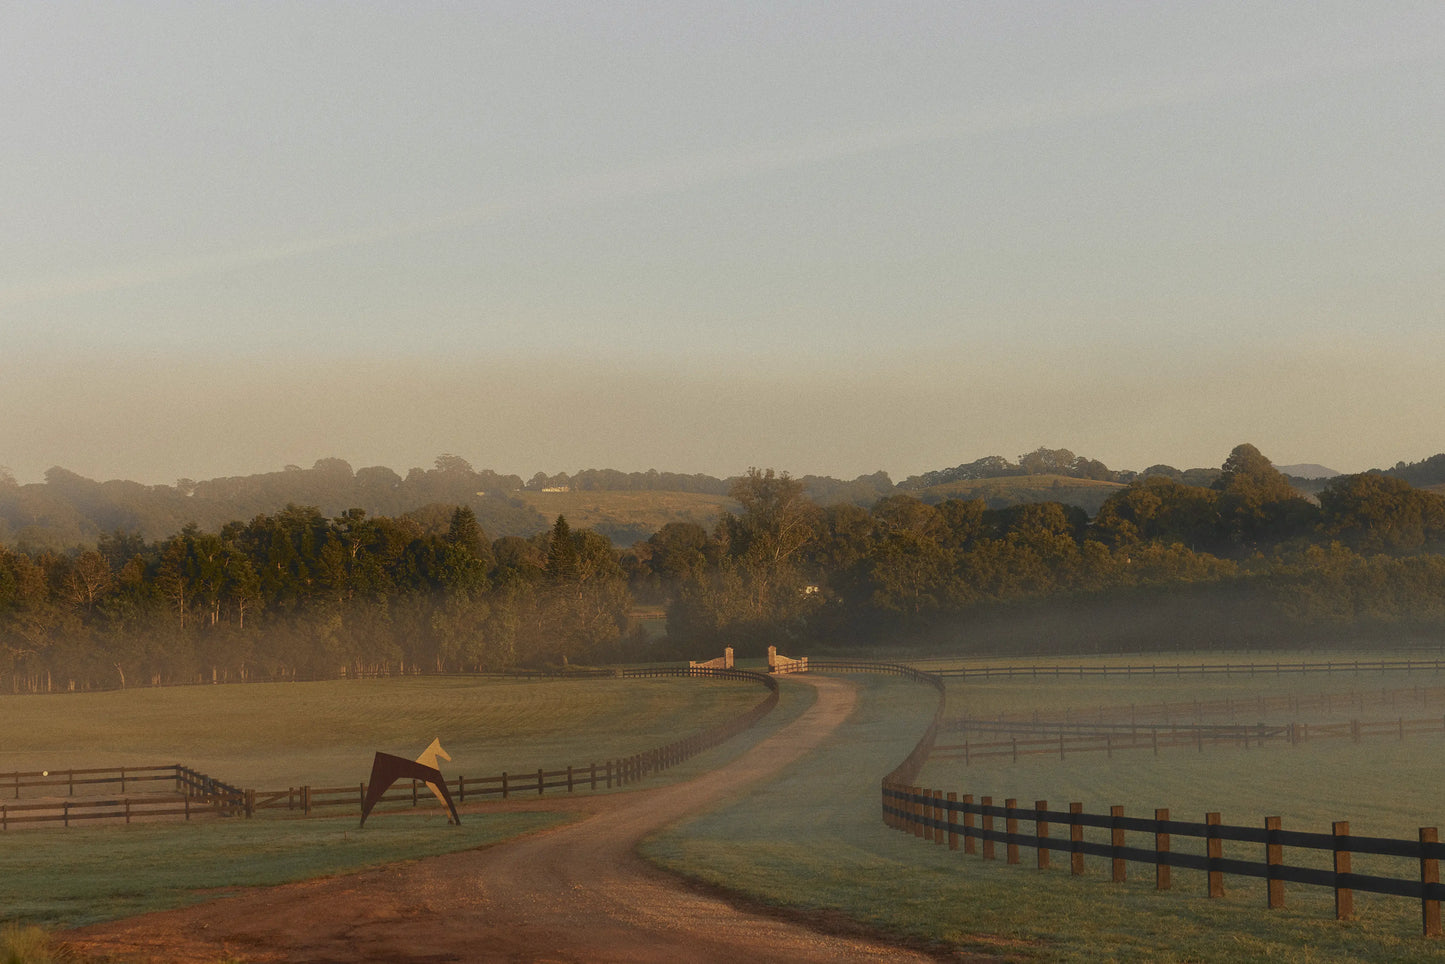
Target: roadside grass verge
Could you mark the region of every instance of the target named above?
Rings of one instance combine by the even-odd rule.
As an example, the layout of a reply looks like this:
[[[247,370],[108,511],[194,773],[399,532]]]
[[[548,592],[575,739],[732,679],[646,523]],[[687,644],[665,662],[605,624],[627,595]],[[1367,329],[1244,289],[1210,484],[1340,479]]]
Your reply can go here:
[[[57,944],[46,931],[37,927],[8,924],[0,928],[0,964],[68,964],[76,959],[71,953]]]
[[[1130,865],[1131,881],[1115,885],[1102,862],[1092,861],[1084,878],[1072,878],[1056,854],[1052,871],[1035,870],[1032,850],[1023,850],[1023,865],[989,862],[888,829],[880,821],[879,781],[910,750],[931,716],[934,702],[921,686],[892,678],[856,676],[862,700],[858,712],[821,748],[782,777],[731,804],[658,835],[643,844],[644,855],[675,872],[770,905],[811,914],[839,914],[893,938],[1021,960],[1076,961],[1267,961],[1306,964],[1328,961],[1437,961],[1445,959],[1445,947],[1419,938],[1418,905],[1408,900],[1356,894],[1357,920],[1343,923],[1333,921],[1333,893],[1317,888],[1289,887],[1287,909],[1266,911],[1262,882],[1226,878],[1227,896],[1210,900],[1201,881],[1176,869],[1173,891],[1157,894],[1147,868]],[[1041,767],[1037,774],[1048,783],[1028,798],[1063,799],[1062,790]],[[1098,784],[1109,791],[1097,803],[1127,803],[1105,773]],[[1008,795],[970,779],[959,791]],[[1121,754],[1112,761],[1121,768],[1149,766]],[[1250,767],[1265,793],[1270,776]],[[1179,806],[1172,801],[1151,799],[1149,806]]]
[[[298,820],[231,820],[22,832],[0,837],[0,919],[48,928],[67,928],[201,902],[243,887],[266,886],[353,872],[387,863],[482,847],[564,822],[570,815],[549,813],[468,813],[460,826],[449,825],[441,813],[408,814],[374,822],[358,832],[355,816]]]

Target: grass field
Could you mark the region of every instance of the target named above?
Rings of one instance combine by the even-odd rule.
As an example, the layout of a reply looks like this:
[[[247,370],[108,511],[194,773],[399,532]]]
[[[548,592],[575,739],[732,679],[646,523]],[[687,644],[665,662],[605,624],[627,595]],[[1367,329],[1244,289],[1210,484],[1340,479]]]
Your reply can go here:
[[[396,679],[188,687],[0,698],[6,733],[0,748],[0,771],[182,763],[234,785],[263,789],[356,784],[367,779],[374,750],[414,757],[436,737],[453,757],[443,772],[471,777],[588,763],[633,754],[729,719],[756,704],[766,694],[760,687],[740,682],[681,679],[524,680],[420,677]]]
[[[879,780],[909,752],[935,710],[928,688],[892,677],[858,676],[860,708],[826,744],[785,776],[646,842],[645,853],[664,866],[766,902],[805,912],[835,912],[904,940],[1048,961],[1445,961],[1445,946],[1418,938],[1418,907],[1408,900],[1356,894],[1358,920],[1335,922],[1330,891],[1292,887],[1283,911],[1265,911],[1262,883],[1229,878],[1226,898],[1209,900],[1196,876],[1176,870],[1174,891],[1157,895],[1147,868],[1131,866],[1129,883],[1112,884],[1101,860],[1082,878],[1033,868],[979,860],[886,828],[879,815]],[[0,751],[0,770],[56,764],[56,747],[75,746],[79,765],[118,762],[133,745],[237,781],[277,769],[265,761],[273,749],[288,783],[355,782],[376,748],[409,753],[439,735],[457,759],[445,772],[477,775],[505,768],[584,761],[590,748],[616,740],[617,754],[644,749],[751,706],[762,696],[758,687],[687,680],[505,682],[423,680],[219,687],[0,700],[20,723]],[[235,820],[0,835],[0,920],[60,926],[203,899],[207,890],[296,879],[487,843],[540,825],[481,813],[452,829],[435,816],[400,815],[357,834],[353,817]],[[1357,834],[1408,832],[1435,819],[1441,741],[1323,742],[1292,748],[1121,753],[983,766],[931,765],[921,782],[978,795],[1085,802],[1091,811],[1121,802],[1131,814],[1166,805],[1182,820],[1220,809],[1228,823],[1252,823],[1280,813],[1289,829],[1319,829],[1319,820],[1350,819]],[[1179,700],[1242,697],[1287,686],[1315,692],[1411,684],[1377,674],[1292,677],[994,681],[950,687],[950,711],[977,714]],[[723,762],[804,710],[813,691],[800,680],[784,679],[781,708],[748,735],[666,773],[662,779],[682,779]],[[1423,787],[1418,794],[1400,791],[1402,774]]]
[[[71,927],[199,902],[243,887],[270,885],[339,874],[382,864],[479,847],[559,823],[566,817],[545,813],[468,814],[460,826],[451,826],[439,811],[428,811],[369,822],[364,831],[358,831],[356,816],[151,823],[131,826],[13,832],[0,838],[0,919],[51,928]]]
[[[758,703],[765,691],[747,683],[685,679],[527,681],[425,679],[179,688],[0,700],[7,724],[0,770],[102,765],[176,759],[235,782],[261,786],[349,784],[366,778],[374,748],[415,755],[437,734],[455,758],[442,772],[481,776],[512,766],[517,771],[636,753],[730,718]],[[355,815],[288,819],[287,811],[267,811],[250,820],[233,818],[69,829],[14,831],[0,835],[0,922],[60,928],[191,903],[231,888],[286,882],[485,845],[556,823],[556,815],[489,813],[471,805],[460,827],[448,826],[438,806],[373,820],[359,833]],[[726,761],[806,708],[810,687],[796,687],[790,700],[747,734],[649,779],[646,785],[687,778]]]
[[[1226,898],[1207,900],[1202,881],[1176,870],[1174,891],[1158,895],[1146,867],[1131,867],[1132,881],[1115,885],[1099,860],[1084,878],[1033,869],[1029,850],[1023,866],[984,862],[883,827],[879,814],[878,779],[906,755],[931,715],[932,701],[916,683],[860,676],[864,707],[815,757],[753,797],[658,836],[647,844],[647,853],[665,866],[774,904],[810,911],[837,911],[905,939],[1053,961],[1445,961],[1445,946],[1419,938],[1418,906],[1408,900],[1356,894],[1357,921],[1335,922],[1332,891],[1291,886],[1286,910],[1266,912],[1261,882],[1229,878]],[[1317,815],[1356,821],[1355,833],[1404,831],[1436,821],[1439,781],[1427,782],[1441,756],[1437,744],[1360,744],[1334,740],[1287,751],[1206,750],[1204,767],[1186,753],[1171,756],[1090,754],[1065,769],[1046,763],[925,771],[923,784],[998,798],[1083,800],[1091,811],[1123,802],[1131,813],[1168,805],[1180,819],[1200,819],[1205,809],[1223,810],[1227,822],[1252,823],[1266,815],[1285,814],[1285,827],[1317,830]],[[1034,681],[990,684],[951,693],[955,713],[961,696],[978,709],[1021,710],[1034,698],[1052,705],[1064,698],[1083,706],[1161,698],[1159,690],[1121,689],[1123,681],[1086,681],[1061,690]],[[1395,792],[1401,770],[1421,780],[1422,792],[1405,801]],[[1223,681],[1185,679],[1189,692],[1224,692]],[[1376,796],[1394,800],[1366,811],[1355,806]],[[1346,678],[1336,676],[1308,686],[1343,688]]]

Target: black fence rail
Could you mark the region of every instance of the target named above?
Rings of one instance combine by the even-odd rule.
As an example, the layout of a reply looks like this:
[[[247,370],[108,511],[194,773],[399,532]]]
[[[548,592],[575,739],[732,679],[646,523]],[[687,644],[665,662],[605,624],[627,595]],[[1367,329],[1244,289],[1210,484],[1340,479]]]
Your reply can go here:
[[[251,816],[258,810],[292,810],[308,815],[316,808],[353,807],[359,811],[365,798],[366,783],[343,787],[293,787],[282,790],[242,789],[179,764],[155,766],[29,771],[0,774],[0,792],[19,801],[22,791],[33,797],[91,792],[98,787],[119,786],[123,794],[138,784],[164,784],[171,795],[70,802],[38,802],[33,805],[0,805],[0,829],[9,829],[9,825],[59,822],[68,827],[74,820],[184,815],[205,812]],[[757,723],[778,705],[778,681],[765,674],[735,669],[663,666],[568,674],[589,677],[657,678],[662,677],[711,678],[754,683],[767,689],[767,696],[747,711],[715,727],[633,755],[585,765],[449,780],[448,787],[460,802],[489,796],[505,799],[517,794],[594,791],[632,785],[724,742]],[[382,797],[382,801],[417,806],[434,798],[424,784],[412,780],[409,790],[404,783]]]
[[[247,812],[247,795],[245,790],[223,782],[184,766],[177,765],[176,772],[178,789],[188,798],[198,799],[212,804],[226,812]]]
[[[904,763],[882,783],[882,817],[887,825],[933,842],[993,859],[1000,844],[1009,863],[1019,863],[1020,848],[1034,848],[1039,869],[1048,869],[1052,852],[1068,853],[1071,874],[1084,874],[1086,856],[1106,858],[1113,881],[1126,881],[1129,863],[1153,865],[1157,889],[1169,890],[1174,866],[1202,872],[1210,898],[1225,894],[1225,875],[1263,880],[1267,907],[1284,907],[1286,883],[1333,889],[1337,919],[1353,917],[1355,891],[1418,900],[1423,934],[1429,937],[1441,936],[1440,900],[1445,899],[1438,868],[1445,851],[1435,827],[1420,827],[1416,839],[1352,836],[1348,821],[1334,822],[1328,834],[1283,830],[1279,817],[1265,817],[1262,828],[1224,825],[1218,813],[1207,813],[1202,823],[1171,820],[1168,809],[1155,809],[1153,818],[1127,817],[1122,806],[1111,807],[1109,814],[1085,813],[1082,803],[1070,803],[1067,811],[1050,810],[1046,800],[1021,809],[1014,798],[996,806],[990,796],[981,798],[913,785],[921,767]],[[967,670],[973,678],[1129,674],[1173,675],[1177,672],[1305,672],[1440,671],[1441,660],[1393,660],[1182,667],[990,667]],[[1396,735],[1445,729],[1445,718],[1409,722],[1403,716],[1391,721],[1302,724],[1266,729],[1265,738],[1285,737],[1295,743],[1323,736],[1361,738],[1370,735]],[[1408,874],[1355,873],[1351,867],[1355,855],[1406,862],[1413,868]],[[1077,737],[1129,739],[1121,727],[1095,724]],[[1225,855],[1225,843],[1253,846],[1254,859]],[[937,718],[924,736],[931,748],[946,749],[935,742],[940,723]],[[1228,730],[1198,726],[1189,729],[1197,742],[1208,729],[1227,736]],[[1189,842],[1202,854],[1174,850],[1176,837]],[[1087,839],[1084,830],[1107,831],[1108,842]],[[1304,863],[1285,863],[1286,848],[1303,855]],[[1020,823],[1032,824],[1033,833],[1020,833]],[[1258,739],[1260,727],[1240,729],[1238,737],[1251,730]],[[1056,729],[1053,740],[1070,738],[1068,733]],[[1020,753],[1015,737],[1006,752]],[[1067,834],[1052,835],[1053,827],[1063,828]],[[945,671],[931,676],[965,676]],[[1141,835],[1153,846],[1138,846]]]
[[[59,823],[68,829],[72,823],[93,820],[108,820],[129,824],[135,819],[182,816],[187,820],[196,815],[230,814],[236,811],[216,801],[181,795],[164,794],[114,799],[85,799],[15,804],[7,802],[0,803],[0,831],[6,831],[26,825]]]
[[[1009,723],[946,721],[943,732],[965,734],[963,742],[935,742],[930,760],[971,763],[1007,758],[1016,763],[1022,757],[1046,755],[1065,759],[1069,754],[1139,750],[1151,750],[1156,756],[1161,749],[1188,748],[1202,752],[1206,747],[1227,746],[1245,749],[1271,744],[1297,746],[1320,739],[1349,739],[1358,744],[1366,739],[1390,739],[1401,741],[1413,737],[1445,735],[1445,717],[1399,718],[1384,720],[1350,720],[1333,723],[1241,724],[1215,724],[1160,726],[1121,724]]]
[[[458,804],[486,797],[505,799],[518,795],[544,795],[548,792],[588,792],[630,786],[719,745],[756,724],[777,706],[779,699],[778,681],[766,675],[746,670],[696,667],[661,666],[622,669],[607,675],[625,678],[710,678],[754,683],[764,687],[768,694],[751,709],[715,727],[630,756],[555,769],[543,768],[478,777],[461,776],[446,783]],[[367,793],[365,782],[343,787],[293,787],[286,790],[244,791],[246,815],[265,809],[287,809],[309,815],[316,808],[351,807],[359,811]],[[384,794],[380,801],[417,807],[435,799],[423,783],[412,781]]]
[[[1040,711],[1025,713],[1001,713],[985,718],[962,718],[945,726],[966,725],[974,722],[1091,723],[1101,725],[1106,723],[1155,724],[1172,725],[1189,721],[1200,723],[1210,719],[1236,720],[1241,717],[1252,722],[1276,715],[1285,715],[1297,718],[1305,714],[1328,716],[1351,712],[1363,715],[1367,708],[1388,706],[1392,711],[1411,706],[1422,708],[1445,702],[1445,687],[1410,686],[1367,690],[1361,689],[1313,694],[1288,694],[1150,703],[1135,703],[1084,708],[1065,706],[1051,712],[1052,719],[1045,719]]]
[[[133,819],[168,816],[190,816],[203,813],[244,814],[247,792],[180,764],[146,766],[25,771],[0,774],[0,786],[6,794],[0,805],[0,832],[15,826],[54,823],[69,827],[72,822],[103,819],[130,823]],[[97,792],[104,795],[117,790],[126,796],[95,800]],[[33,802],[19,804],[22,794]]]
[[[1064,665],[1001,665],[941,668],[930,672],[938,676],[951,679],[1102,677],[1121,676],[1141,676],[1146,677],[1200,675],[1244,676],[1322,673],[1408,672],[1430,671],[1438,673],[1445,669],[1445,658],[1401,658],[1401,659],[1276,662],[1172,664]]]
[[[177,793],[181,792],[180,764],[171,765],[18,771],[0,773],[0,791],[5,797],[16,800],[22,799],[22,790],[28,797],[65,795],[69,797],[92,794],[100,787],[118,787],[121,794],[148,785],[161,784],[174,785]],[[115,792],[107,788],[104,792]]]
[[[1022,808],[1011,798],[999,806],[992,799],[918,787],[884,783],[883,818],[888,825],[931,842],[970,854],[981,852],[983,859],[996,859],[996,846],[1003,845],[1008,863],[1020,863],[1019,848],[1035,849],[1039,869],[1049,869],[1052,852],[1067,853],[1071,874],[1084,874],[1086,855],[1107,859],[1113,881],[1125,881],[1129,863],[1154,866],[1156,889],[1170,890],[1172,867],[1202,872],[1209,898],[1224,896],[1226,875],[1263,880],[1262,894],[1269,909],[1284,907],[1286,883],[1333,889],[1337,920],[1353,917],[1355,892],[1397,896],[1419,901],[1424,936],[1441,936],[1440,900],[1445,899],[1445,887],[1440,884],[1439,863],[1445,852],[1435,827],[1419,828],[1417,840],[1351,836],[1349,822],[1335,822],[1328,834],[1283,830],[1278,817],[1266,817],[1261,827],[1223,825],[1219,813],[1207,813],[1202,823],[1171,820],[1168,810],[1155,810],[1153,818],[1126,817],[1122,806],[1111,807],[1108,814],[1084,812],[1082,803],[1071,803],[1067,811],[1051,810],[1045,800]],[[1352,873],[1353,855],[1403,858],[1419,869],[1408,877]],[[1316,855],[1326,867],[1285,863],[1285,849]],[[1225,843],[1250,846],[1254,857],[1225,856]],[[1173,848],[1177,838],[1195,841],[1203,853],[1180,852]],[[1085,828],[1108,831],[1108,843],[1085,839]],[[1033,833],[1020,833],[1020,823],[1032,824]],[[1141,834],[1153,845],[1137,846]]]
[[[939,675],[902,664],[873,661],[841,660],[809,660],[807,672],[864,673],[899,676],[933,687],[938,695],[937,707],[929,725],[908,756],[885,778],[885,782],[910,783],[916,778],[928,760],[944,718],[947,696],[946,683]]]

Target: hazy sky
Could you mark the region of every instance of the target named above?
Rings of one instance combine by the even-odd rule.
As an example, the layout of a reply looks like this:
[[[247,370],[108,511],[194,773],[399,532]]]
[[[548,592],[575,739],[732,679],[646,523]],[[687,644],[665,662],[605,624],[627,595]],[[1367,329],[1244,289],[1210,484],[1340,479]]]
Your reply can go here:
[[[446,453],[521,476],[596,467],[736,474],[752,465],[845,477],[885,469],[895,478],[988,456],[1063,446],[1118,467],[1219,465],[1236,443],[1249,440],[1279,464],[1313,460],[1348,472],[1445,451],[1445,2],[1337,2],[781,3],[183,3],[12,2],[0,5],[0,464],[27,483],[55,464],[91,477],[159,482],[269,471],[330,456],[404,471]]]

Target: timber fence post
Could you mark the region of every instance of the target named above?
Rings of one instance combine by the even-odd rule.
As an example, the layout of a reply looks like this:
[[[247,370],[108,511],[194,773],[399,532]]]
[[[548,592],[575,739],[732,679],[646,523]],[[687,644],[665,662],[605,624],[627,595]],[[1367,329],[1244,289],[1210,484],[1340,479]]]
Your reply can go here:
[[[1434,846],[1438,841],[1438,832],[1436,827],[1419,828],[1419,841],[1421,845],[1420,867],[1422,920],[1423,937],[1437,937],[1441,935],[1440,901],[1431,895],[1439,880],[1438,858],[1434,856]]]
[[[1208,812],[1205,817],[1206,829],[1206,845],[1208,893],[1209,898],[1224,897],[1223,872],[1217,868],[1223,857],[1223,839],[1218,837],[1216,828],[1221,825],[1221,814],[1217,812]]]
[[[1038,842],[1036,849],[1037,853],[1037,868],[1044,871],[1050,867],[1050,851],[1044,842],[1049,838],[1049,824],[1045,815],[1047,811],[1047,801],[1038,799],[1035,803],[1035,831]]]
[[[1005,818],[1005,831],[1009,838],[1006,842],[1006,863],[1011,864],[1019,864],[1019,847],[1015,841],[1018,831],[1018,822],[1015,812],[1017,808],[1017,800],[1009,797],[1005,802],[1006,813]]]
[[[964,817],[964,854],[973,855],[976,851],[975,837],[973,830],[975,825],[974,814],[972,809],[974,798],[972,794],[967,794],[961,799],[965,808]]]
[[[1346,920],[1353,916],[1353,894],[1350,888],[1341,886],[1340,878],[1351,873],[1351,852],[1348,848],[1348,838],[1350,834],[1349,821],[1337,821],[1332,824],[1332,834],[1334,838],[1333,868],[1335,876],[1335,900],[1337,920]]]
[[[1124,808],[1120,805],[1115,805],[1110,808],[1111,856],[1112,878],[1113,882],[1124,882],[1127,876],[1126,861],[1122,855],[1122,851],[1125,845],[1125,832],[1120,823],[1124,815]]]
[[[944,812],[942,807],[943,797],[943,790],[933,790],[933,817],[935,824],[933,830],[933,839],[935,843],[941,845],[946,842],[946,833],[942,825]]]
[[[956,851],[958,847],[958,828],[956,822],[956,809],[954,805],[957,801],[957,794],[953,792],[948,792],[947,799],[949,805],[947,811],[948,815],[947,820],[948,827],[947,831],[948,839],[948,846],[951,851]]]
[[[1279,816],[1265,817],[1267,881],[1267,908],[1276,909],[1284,907],[1284,881],[1279,875],[1282,862],[1282,845],[1280,844],[1281,820]]]
[[[1084,855],[1081,848],[1083,841],[1083,825],[1078,820],[1083,811],[1083,804],[1079,802],[1070,802],[1069,807],[1070,861],[1071,875],[1080,875],[1084,874]]]
[[[982,816],[982,830],[984,835],[982,842],[982,859],[987,860],[995,860],[995,851],[994,840],[989,836],[993,830],[993,817],[990,811],[993,805],[992,796],[985,796],[981,798]]]

